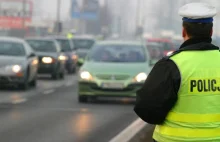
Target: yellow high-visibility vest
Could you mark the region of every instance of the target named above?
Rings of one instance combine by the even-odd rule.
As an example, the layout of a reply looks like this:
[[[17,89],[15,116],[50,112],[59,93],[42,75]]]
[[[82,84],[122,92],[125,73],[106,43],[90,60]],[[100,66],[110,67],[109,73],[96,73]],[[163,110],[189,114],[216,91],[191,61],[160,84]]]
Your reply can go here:
[[[175,55],[170,58],[176,64],[179,69],[181,76],[181,83],[180,88],[178,94],[178,100],[175,106],[170,112],[166,118],[165,122],[161,125],[157,125],[155,129],[153,137],[156,141],[161,142],[220,142],[220,54],[219,50],[209,50],[205,51],[185,51]]]

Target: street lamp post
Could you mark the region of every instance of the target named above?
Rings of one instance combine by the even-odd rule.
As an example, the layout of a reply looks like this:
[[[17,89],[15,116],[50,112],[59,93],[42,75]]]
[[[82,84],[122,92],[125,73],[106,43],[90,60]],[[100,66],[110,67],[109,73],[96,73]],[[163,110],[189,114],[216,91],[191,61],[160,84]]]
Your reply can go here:
[[[22,9],[23,13],[22,17],[23,15],[22,20],[22,26],[24,30],[25,27],[25,19],[26,13],[25,15],[26,11],[26,0],[23,0],[23,8]]]
[[[56,28],[57,34],[60,34],[61,30],[60,16],[61,0],[57,0],[57,17]]]

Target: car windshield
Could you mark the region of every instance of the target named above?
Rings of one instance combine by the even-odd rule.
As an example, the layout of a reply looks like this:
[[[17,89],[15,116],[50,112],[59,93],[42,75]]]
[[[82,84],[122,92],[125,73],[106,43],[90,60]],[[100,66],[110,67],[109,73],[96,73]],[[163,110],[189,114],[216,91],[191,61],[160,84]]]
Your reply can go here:
[[[135,63],[144,62],[146,61],[146,57],[144,49],[142,46],[134,45],[121,45],[113,44],[111,45],[98,45],[93,48],[90,53],[88,57],[89,57],[88,60],[98,62],[130,62]]]
[[[56,47],[53,41],[41,40],[27,40],[27,41],[29,44],[33,49],[34,50],[37,52],[56,52]]]
[[[71,51],[71,46],[69,40],[65,39],[56,39],[60,45],[63,51],[66,52]]]
[[[25,49],[23,45],[24,44],[13,42],[0,41],[0,55],[16,56],[25,56],[26,52],[25,54]]]
[[[94,40],[84,39],[73,39],[74,47],[75,47],[79,49],[89,49],[94,45],[95,41]]]

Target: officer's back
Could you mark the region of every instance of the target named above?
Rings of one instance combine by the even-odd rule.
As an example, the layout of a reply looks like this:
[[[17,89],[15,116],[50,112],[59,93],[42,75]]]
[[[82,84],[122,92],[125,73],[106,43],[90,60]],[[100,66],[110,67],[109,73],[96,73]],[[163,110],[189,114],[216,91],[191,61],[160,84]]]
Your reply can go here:
[[[180,9],[179,13],[183,18],[183,29],[182,34],[185,42],[181,45],[180,49],[169,56],[163,58],[155,65],[148,77],[144,85],[137,93],[137,101],[134,109],[138,116],[148,123],[157,125],[154,132],[153,139],[159,142],[175,142],[186,141],[191,142],[195,141],[200,142],[206,141],[207,142],[220,142],[220,130],[219,126],[220,122],[220,55],[219,48],[211,43],[212,41],[213,18],[217,12],[215,8],[207,4],[201,3],[192,3],[184,6]]]

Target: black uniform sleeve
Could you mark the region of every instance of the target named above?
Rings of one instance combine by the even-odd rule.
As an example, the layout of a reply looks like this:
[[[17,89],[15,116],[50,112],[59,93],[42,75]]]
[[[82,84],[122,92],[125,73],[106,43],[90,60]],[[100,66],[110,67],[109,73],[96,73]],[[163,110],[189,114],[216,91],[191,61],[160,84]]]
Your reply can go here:
[[[172,108],[175,104],[177,100],[177,94],[180,86],[180,82],[181,78],[179,70],[176,65],[172,60],[166,59],[164,58],[159,61],[154,67],[150,73],[144,85],[141,89],[137,91],[137,95],[136,104],[134,110],[139,117],[146,122],[152,124],[162,124],[164,121],[168,113]]]

